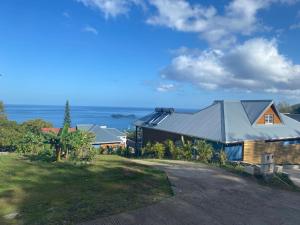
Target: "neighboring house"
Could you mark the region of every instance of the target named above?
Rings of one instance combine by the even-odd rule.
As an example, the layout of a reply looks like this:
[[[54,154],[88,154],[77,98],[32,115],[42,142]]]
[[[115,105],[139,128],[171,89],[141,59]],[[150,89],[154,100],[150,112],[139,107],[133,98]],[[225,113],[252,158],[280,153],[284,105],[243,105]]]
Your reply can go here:
[[[117,147],[126,147],[126,134],[125,134],[114,128],[107,128],[106,126],[102,126],[90,124],[80,124],[75,127],[79,130],[87,131],[95,134],[95,142],[91,144],[96,148],[103,147],[103,148],[110,147],[114,148]]]
[[[251,163],[260,163],[261,154],[265,152],[274,152],[276,163],[300,163],[300,123],[293,119],[279,112],[272,100],[256,100],[226,101],[214,101],[213,104],[195,113],[177,113],[172,109],[158,108],[151,114],[140,119],[135,122],[137,138],[136,142],[138,148],[144,145],[148,142],[162,142],[168,139],[176,141],[183,138],[191,140],[202,139],[212,144],[216,152],[223,148],[229,160],[244,161]]]
[[[300,121],[300,114],[295,114],[285,113],[285,115],[293,119],[298,121],[299,123]]]
[[[41,129],[43,133],[51,133],[49,132],[57,134],[60,132],[62,128],[43,128]],[[69,127],[68,132],[72,132],[76,131],[76,128],[70,128]]]

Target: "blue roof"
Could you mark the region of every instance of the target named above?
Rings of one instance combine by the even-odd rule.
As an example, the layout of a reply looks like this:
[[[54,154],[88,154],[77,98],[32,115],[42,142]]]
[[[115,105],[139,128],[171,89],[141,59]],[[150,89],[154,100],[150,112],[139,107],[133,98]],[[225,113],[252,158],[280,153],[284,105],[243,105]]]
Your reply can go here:
[[[76,126],[77,128],[77,129],[86,131],[91,132],[95,134],[95,143],[93,144],[100,143],[115,143],[122,142],[121,137],[125,137],[126,135],[118,130],[114,128],[110,128],[102,127],[98,125],[88,124],[80,124]]]
[[[226,143],[240,142],[246,140],[265,140],[291,138],[300,138],[300,123],[297,121],[278,112],[274,103],[272,100],[262,100],[254,101],[245,100],[241,101],[216,101],[211,105],[195,113],[190,114],[180,113],[170,113],[165,119],[155,126],[147,123],[151,115],[146,116],[136,121],[135,124],[137,126],[160,130],[214,141]],[[255,121],[261,116],[263,112],[271,106],[274,107],[281,119],[282,124],[276,125],[256,125]]]
[[[271,100],[242,100],[241,103],[244,108],[245,111],[251,124],[253,124],[262,113],[273,101]]]

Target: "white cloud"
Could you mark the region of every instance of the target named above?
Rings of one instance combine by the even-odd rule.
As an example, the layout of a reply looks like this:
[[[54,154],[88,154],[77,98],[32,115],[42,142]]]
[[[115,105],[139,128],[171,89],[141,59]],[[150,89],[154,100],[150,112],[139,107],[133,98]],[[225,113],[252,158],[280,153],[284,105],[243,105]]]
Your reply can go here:
[[[236,46],[229,50],[219,51],[221,50],[214,50],[204,51],[200,53],[188,52],[182,54],[175,57],[170,65],[162,71],[162,77],[169,80],[189,83],[200,88],[213,90],[214,89],[237,89],[247,91],[260,91],[285,94],[300,91],[300,65],[295,64],[283,55],[279,53],[276,41],[259,38],[255,38],[247,41],[245,43]]]
[[[240,34],[245,35],[249,35],[258,30],[263,30],[268,29],[257,18],[257,14],[259,11],[268,7],[273,3],[290,4],[294,4],[300,0],[232,0],[229,4],[224,7],[224,12],[220,13],[213,5],[204,6],[198,3],[192,4],[187,0],[76,0],[88,7],[97,9],[104,13],[105,18],[115,17],[121,15],[127,14],[132,6],[152,6],[155,12],[146,20],[148,24],[168,27],[175,30],[186,32],[193,32],[198,34],[204,39],[214,46],[225,47],[236,42],[237,38],[236,36]]]
[[[157,91],[162,92],[166,92],[171,91],[175,89],[175,85],[173,84],[160,84],[156,89]]]
[[[130,9],[131,5],[142,5],[142,0],[76,0],[79,2],[83,3],[85,6],[97,9],[104,13],[105,18],[114,17],[121,15],[127,14]]]
[[[151,17],[147,20],[148,24],[165,26],[179,31],[199,33],[201,37],[207,40],[211,44],[219,46],[227,46],[236,41],[236,35],[239,34],[247,35],[252,34],[254,31],[266,29],[258,20],[257,15],[258,11],[268,7],[271,3],[293,4],[299,0],[232,0],[225,8],[223,14],[218,13],[216,8],[212,6],[203,6],[199,4],[191,4],[185,0],[150,0],[150,2],[157,10],[157,14]]]
[[[93,33],[91,34],[98,35],[98,30],[95,28],[89,25],[87,25],[81,30],[84,32]]]

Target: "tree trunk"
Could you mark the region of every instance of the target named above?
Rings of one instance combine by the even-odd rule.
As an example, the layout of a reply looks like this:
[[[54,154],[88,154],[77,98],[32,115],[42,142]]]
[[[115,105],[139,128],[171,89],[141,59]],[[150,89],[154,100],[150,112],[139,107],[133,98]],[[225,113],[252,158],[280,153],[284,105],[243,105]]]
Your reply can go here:
[[[61,159],[61,148],[57,148],[56,151],[56,161],[60,161]]]

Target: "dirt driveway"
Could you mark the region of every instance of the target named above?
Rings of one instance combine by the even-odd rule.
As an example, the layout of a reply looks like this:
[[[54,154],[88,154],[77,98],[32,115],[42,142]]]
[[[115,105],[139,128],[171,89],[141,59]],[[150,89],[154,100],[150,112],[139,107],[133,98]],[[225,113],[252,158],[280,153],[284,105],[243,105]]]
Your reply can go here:
[[[175,192],[175,196],[153,205],[133,211],[84,223],[84,225],[144,225],[225,225],[300,225],[300,193],[279,190],[259,185],[247,179],[242,178],[217,168],[208,168],[204,165],[197,164],[186,162],[181,162],[170,164],[163,164],[138,161],[141,163],[154,165],[166,171],[173,186]]]

